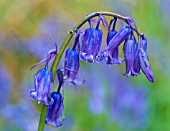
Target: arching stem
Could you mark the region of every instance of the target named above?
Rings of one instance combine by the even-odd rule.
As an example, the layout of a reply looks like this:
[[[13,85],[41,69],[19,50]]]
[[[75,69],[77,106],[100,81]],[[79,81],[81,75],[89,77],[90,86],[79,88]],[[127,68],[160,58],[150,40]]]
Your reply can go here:
[[[122,20],[127,23],[127,17],[122,16],[118,14],[110,12],[94,12],[87,16],[71,30],[67,33],[69,33],[65,39],[62,44],[62,46],[61,46],[59,51],[55,57],[54,61],[51,68],[52,74],[52,80],[54,81],[56,75],[56,71],[61,58],[68,44],[73,36],[79,28],[80,28],[87,22],[92,18],[100,15],[101,14],[105,16],[110,16],[115,17]],[[39,122],[38,131],[42,131],[44,130],[45,122],[47,107],[48,106],[44,105],[43,104],[41,114]],[[139,35],[141,34],[139,32],[135,32]]]

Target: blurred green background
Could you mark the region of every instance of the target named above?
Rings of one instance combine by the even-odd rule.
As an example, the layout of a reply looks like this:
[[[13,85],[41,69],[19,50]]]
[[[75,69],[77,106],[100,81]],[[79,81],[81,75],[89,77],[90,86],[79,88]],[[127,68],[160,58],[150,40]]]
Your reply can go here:
[[[131,17],[136,21],[138,28],[141,32],[145,33],[148,40],[148,48],[147,53],[149,57],[155,77],[155,82],[151,83],[146,79],[143,73],[137,77],[132,77],[128,78],[123,76],[125,69],[125,65],[115,66],[108,66],[101,64],[93,64],[81,62],[81,68],[79,74],[80,80],[86,78],[86,83],[81,86],[75,87],[70,84],[64,85],[64,103],[65,107],[63,112],[65,119],[63,126],[56,129],[51,126],[46,126],[44,131],[51,131],[55,130],[62,131],[170,131],[170,77],[169,75],[170,71],[170,52],[169,43],[170,27],[169,23],[170,1],[168,0],[109,0],[46,0],[0,0],[0,104],[0,131],[32,131],[37,130],[38,123],[41,107],[36,101],[29,97],[29,90],[33,88],[33,75],[36,71],[36,69],[30,71],[30,67],[43,58],[44,58],[49,49],[54,48],[54,39],[59,47],[66,36],[68,31],[74,27],[87,13],[98,11],[108,11]],[[59,66],[63,66],[63,58]],[[88,28],[86,24],[82,29]],[[53,39],[49,38],[51,33]],[[105,43],[104,38],[102,43]]]

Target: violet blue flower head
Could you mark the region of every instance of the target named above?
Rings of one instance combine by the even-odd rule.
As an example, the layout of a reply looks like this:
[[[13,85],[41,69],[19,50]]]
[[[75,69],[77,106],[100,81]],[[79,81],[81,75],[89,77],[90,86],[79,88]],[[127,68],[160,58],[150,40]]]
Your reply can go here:
[[[121,43],[125,40],[127,39],[131,32],[131,30],[130,26],[126,25],[128,26],[123,26],[113,37],[110,41],[107,47],[103,52],[102,50],[102,57],[106,59],[107,62],[108,60],[108,58],[112,60],[112,62],[110,63],[115,64],[119,64],[124,61],[122,60],[118,57],[118,48]]]
[[[56,49],[55,47],[55,49],[51,49],[47,54],[46,58],[42,60],[30,68],[32,69],[43,64],[48,63],[51,59],[55,57],[58,51],[57,46],[57,44],[55,44]]]
[[[124,49],[124,54],[126,65],[126,72],[123,74],[128,76],[132,75],[133,77],[134,75],[138,75],[138,74],[134,72],[133,68],[134,62],[134,57],[135,59],[134,52],[135,44],[136,42],[132,35],[132,33],[130,37],[130,38],[127,39],[124,44],[123,51]]]
[[[118,47],[113,50],[112,51],[111,55],[112,53],[112,57],[107,56],[109,57],[105,57],[103,56],[102,60],[104,58],[107,64],[121,64],[119,63],[123,62],[123,60],[119,58],[119,48]],[[114,36],[116,35],[117,31],[115,29],[116,24],[117,20],[117,18],[115,18],[111,20],[109,25],[109,29],[107,37],[107,42],[106,40],[107,44],[108,46],[109,44],[109,43]],[[111,30],[110,30],[112,23],[113,23],[113,26]],[[114,21],[114,24],[113,22]]]
[[[55,127],[57,127],[62,126],[64,119],[64,115],[63,117],[62,113],[64,106],[63,101],[64,99],[61,93],[57,92],[52,92],[50,96],[51,97],[54,99],[54,103],[53,104],[48,106],[48,109],[45,122],[47,124],[51,124]]]
[[[151,66],[149,62],[148,56],[147,55],[143,48],[140,48],[139,53],[139,58],[140,66],[142,70],[142,71],[145,75],[149,81],[154,82],[154,76],[152,71]]]
[[[103,33],[102,30],[99,29],[100,19],[100,17],[97,23],[96,28],[91,27],[86,29],[82,37],[82,45],[80,55],[80,59],[85,60],[91,63],[94,62],[96,62],[96,58],[100,49],[102,42],[102,37]]]
[[[39,102],[41,102],[45,104],[45,105],[49,105],[53,103],[53,99],[50,97],[48,97],[52,88],[53,85],[52,80],[52,73],[49,69],[48,71],[47,64],[46,66],[38,70],[34,76],[34,85],[35,89],[32,89],[30,92],[30,96],[35,99]]]
[[[79,82],[81,81],[76,80],[78,79],[78,71],[80,66],[79,59],[79,51],[75,49],[78,47],[78,48],[80,47],[76,44],[79,44],[78,37],[79,39],[80,34],[78,34],[75,39],[75,42],[73,48],[71,48],[67,49],[65,56],[64,72],[64,76],[66,76],[66,79],[65,80],[70,82],[76,86],[76,85],[80,85],[84,83],[86,81]]]

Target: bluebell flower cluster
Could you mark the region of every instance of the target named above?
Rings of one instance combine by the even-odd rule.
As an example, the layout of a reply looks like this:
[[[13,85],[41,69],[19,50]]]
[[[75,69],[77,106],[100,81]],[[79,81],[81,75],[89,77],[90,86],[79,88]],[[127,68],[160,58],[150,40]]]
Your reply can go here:
[[[57,91],[52,92],[53,81],[52,78],[52,73],[50,69],[48,69],[48,63],[58,54],[57,44],[55,49],[50,50],[47,54],[46,58],[34,65],[31,69],[41,65],[45,64],[45,66],[37,71],[34,76],[34,85],[35,89],[30,90],[30,96],[38,101],[44,103],[42,104],[48,105],[48,109],[46,119],[46,124],[51,124],[56,127],[62,126],[64,120],[64,116],[62,114],[64,107],[63,101],[64,97],[60,90],[65,82],[69,82],[75,85],[75,86],[83,84],[86,80],[78,81],[78,74],[80,66],[80,60],[89,62],[90,63],[103,63],[107,65],[121,64],[121,63],[125,62],[126,66],[126,70],[124,74],[126,76],[136,76],[140,74],[141,69],[149,81],[154,82],[154,77],[149,60],[146,52],[147,50],[147,40],[144,34],[139,33],[136,25],[133,19],[129,17],[126,17],[126,21],[124,25],[118,29],[117,22],[120,18],[113,17],[108,24],[104,16],[99,13],[96,20],[93,18],[89,19],[89,28],[85,29],[85,31],[81,31],[78,29],[76,29],[76,34],[74,43],[73,47],[68,48],[65,53],[65,57],[64,66],[60,68],[56,71],[56,75],[58,78],[58,83],[59,85]],[[103,32],[100,27],[101,23],[106,28],[107,32],[106,47],[102,50],[103,36]],[[124,58],[119,58],[119,48],[122,43],[123,47]],[[138,37],[138,40],[135,38]]]

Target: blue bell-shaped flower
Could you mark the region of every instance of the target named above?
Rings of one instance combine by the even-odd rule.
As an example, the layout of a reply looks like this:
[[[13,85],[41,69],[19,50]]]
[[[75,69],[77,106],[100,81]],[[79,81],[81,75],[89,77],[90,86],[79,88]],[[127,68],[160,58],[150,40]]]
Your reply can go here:
[[[53,103],[53,99],[50,97],[48,97],[52,88],[53,85],[52,80],[52,73],[49,69],[48,71],[47,63],[45,67],[38,70],[34,76],[34,85],[35,89],[32,89],[30,92],[30,96],[35,99],[39,102],[41,102],[45,104],[46,105],[52,104]]]
[[[120,59],[118,55],[119,51],[118,53],[118,48],[119,46],[123,41],[127,39],[131,32],[131,30],[130,26],[124,26],[118,31],[117,32],[109,42],[109,43],[106,49],[102,51],[102,59],[104,59],[108,62],[107,63],[115,64],[119,64],[124,61]]]
[[[103,33],[102,30],[99,29],[100,19],[100,17],[97,23],[96,28],[92,28],[92,27],[86,29],[82,37],[82,45],[80,55],[80,59],[83,60],[87,61],[93,63],[91,62],[96,62],[97,56],[101,46],[102,42],[102,37]]]
[[[64,99],[61,93],[56,92],[52,92],[50,96],[52,99],[53,97],[54,102],[53,104],[48,106],[48,107],[45,123],[47,124],[51,124],[55,127],[63,126],[62,125],[62,124],[64,120],[64,115],[63,117],[62,112],[64,108],[63,99],[64,101]]]
[[[64,72],[64,76],[67,78],[65,80],[70,82],[75,85],[80,85],[84,83],[86,81],[79,82],[81,81],[76,80],[78,79],[78,71],[80,66],[79,59],[79,38],[80,34],[78,32],[75,39],[75,42],[73,48],[71,48],[67,49],[65,56]],[[78,50],[76,49],[77,47],[78,49]]]
[[[124,54],[126,65],[126,72],[123,74],[128,76],[132,75],[133,76],[138,74],[136,73],[135,73],[133,69],[134,61],[135,56],[134,55],[135,51],[134,53],[135,49],[135,45],[136,41],[132,36],[132,33],[130,37],[130,38],[127,39],[124,44],[123,51],[124,49]]]

